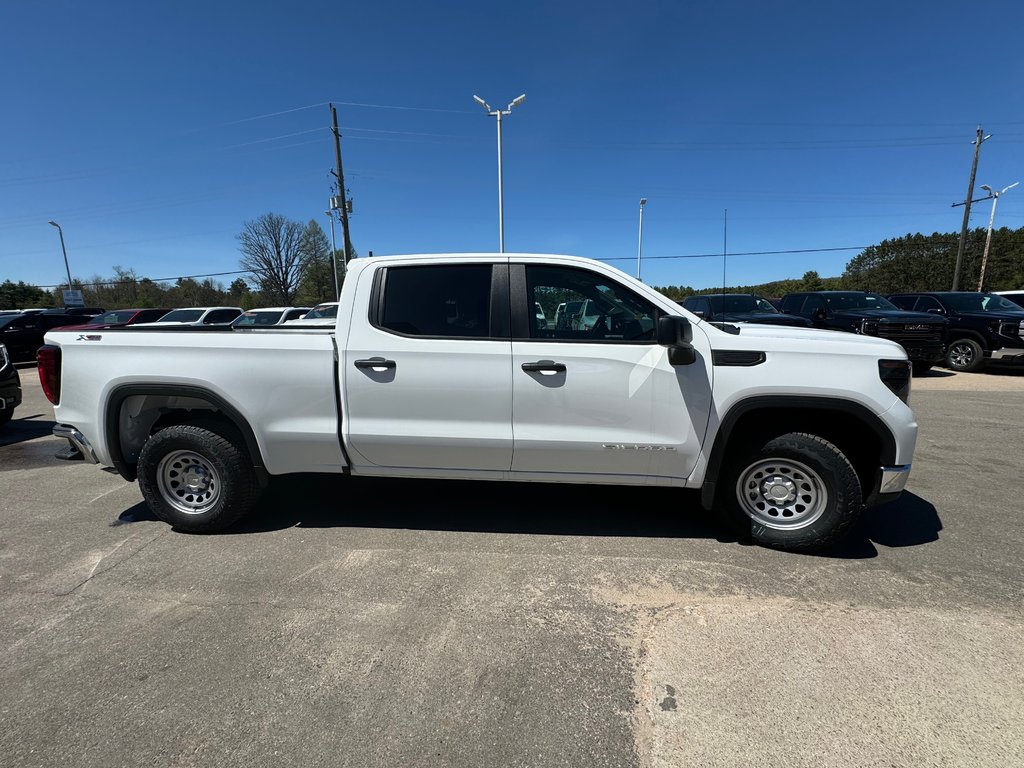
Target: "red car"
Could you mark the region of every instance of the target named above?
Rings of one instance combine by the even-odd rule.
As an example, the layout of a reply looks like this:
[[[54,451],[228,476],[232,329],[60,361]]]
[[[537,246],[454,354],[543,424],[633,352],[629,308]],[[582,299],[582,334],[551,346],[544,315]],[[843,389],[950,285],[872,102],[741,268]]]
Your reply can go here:
[[[90,318],[87,323],[66,326],[62,326],[59,330],[102,330],[155,321],[172,310],[167,308],[137,308],[135,309],[123,309],[106,312],[100,315]]]

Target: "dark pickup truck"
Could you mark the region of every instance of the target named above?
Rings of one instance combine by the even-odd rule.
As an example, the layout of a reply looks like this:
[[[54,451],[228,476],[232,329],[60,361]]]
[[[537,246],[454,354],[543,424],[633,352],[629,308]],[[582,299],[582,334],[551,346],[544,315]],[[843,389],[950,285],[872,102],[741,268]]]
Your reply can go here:
[[[893,295],[888,298],[897,306],[943,317],[947,320],[947,351],[945,361],[946,366],[957,371],[977,371],[988,361],[1003,363],[1024,364],[1024,309],[1002,296],[992,293],[966,292],[915,292]]]
[[[756,294],[710,294],[689,296],[683,301],[682,306],[708,322],[751,323],[807,327],[812,325],[811,321],[799,316],[782,313],[766,299]]]
[[[22,393],[19,374],[7,352],[6,346],[0,342],[0,427],[11,420],[15,408],[22,403]]]
[[[913,364],[914,371],[920,373],[945,359],[945,330],[947,323],[945,318],[931,313],[908,311],[901,309],[879,294],[861,291],[818,291],[786,294],[781,300],[782,312],[807,318],[818,328],[846,331],[892,340],[903,346]]]

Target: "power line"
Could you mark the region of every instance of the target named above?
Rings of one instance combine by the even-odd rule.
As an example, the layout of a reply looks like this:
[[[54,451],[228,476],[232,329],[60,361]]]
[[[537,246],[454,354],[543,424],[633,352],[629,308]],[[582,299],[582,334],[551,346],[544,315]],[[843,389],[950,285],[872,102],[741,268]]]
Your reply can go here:
[[[251,270],[239,270],[235,271],[213,273],[159,278],[150,278],[144,277],[85,283],[74,280],[75,284],[84,287],[92,287],[118,285],[130,282],[137,284],[146,281],[157,283],[191,279],[236,275],[243,274],[251,274]],[[61,283],[54,285],[39,285],[34,287],[42,289],[49,289],[59,288],[67,283]]]

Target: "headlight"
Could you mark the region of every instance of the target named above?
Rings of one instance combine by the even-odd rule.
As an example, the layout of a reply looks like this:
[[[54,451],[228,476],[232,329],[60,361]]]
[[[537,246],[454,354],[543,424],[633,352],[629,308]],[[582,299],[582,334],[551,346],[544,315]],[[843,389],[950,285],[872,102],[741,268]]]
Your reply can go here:
[[[6,367],[9,361],[9,359],[6,348],[5,344],[0,344],[0,368]]]
[[[878,321],[865,319],[860,324],[859,332],[865,335],[877,335],[879,326]]]
[[[891,360],[885,359],[878,361],[879,377],[885,385],[905,403],[908,402],[911,384],[912,363],[908,360]]]

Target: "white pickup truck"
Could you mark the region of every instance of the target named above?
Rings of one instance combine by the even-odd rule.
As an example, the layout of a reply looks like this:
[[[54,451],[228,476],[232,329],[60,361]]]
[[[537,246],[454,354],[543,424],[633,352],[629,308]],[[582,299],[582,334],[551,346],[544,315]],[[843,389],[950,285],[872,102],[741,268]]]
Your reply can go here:
[[[114,467],[127,481],[136,479],[156,516],[185,531],[210,531],[227,528],[250,510],[263,487],[276,475],[310,472],[399,477],[673,486],[700,489],[703,506],[716,509],[746,538],[781,549],[809,550],[831,545],[850,530],[864,506],[894,499],[906,484],[918,428],[909,405],[910,366],[900,345],[872,337],[775,326],[708,324],[636,279],[597,261],[567,256],[464,254],[357,259],[350,263],[334,327],[281,326],[265,329],[120,329],[98,332],[49,332],[38,356],[41,384],[55,408],[55,434],[68,439],[87,461]],[[552,317],[561,303],[588,300],[601,311],[589,329],[539,321],[536,306]]]

